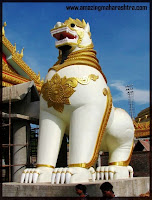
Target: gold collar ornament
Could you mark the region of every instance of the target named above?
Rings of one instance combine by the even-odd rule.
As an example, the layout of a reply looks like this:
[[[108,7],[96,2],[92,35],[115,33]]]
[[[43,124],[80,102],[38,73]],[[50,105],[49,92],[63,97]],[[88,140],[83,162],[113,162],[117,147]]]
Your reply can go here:
[[[107,80],[105,76],[100,67],[98,59],[96,57],[96,51],[91,48],[86,48],[81,50],[80,50],[70,53],[67,58],[64,62],[65,63],[59,64],[61,63],[62,55],[59,55],[58,60],[54,65],[53,67],[48,70],[48,71],[52,70],[59,71],[59,70],[68,66],[72,66],[73,67],[77,65],[86,65],[90,67],[92,67],[96,69],[102,74],[107,84]]]
[[[64,104],[69,105],[70,105],[70,101],[69,99],[75,91],[73,88],[75,88],[78,84],[79,83],[83,85],[89,84],[90,80],[96,81],[99,77],[93,74],[90,75],[86,78],[74,78],[76,77],[67,78],[65,75],[62,79],[57,72],[52,78],[51,80],[47,80],[47,82],[43,84],[41,91],[43,99],[47,101],[48,107],[52,107],[59,112],[61,112],[62,113],[64,109]]]

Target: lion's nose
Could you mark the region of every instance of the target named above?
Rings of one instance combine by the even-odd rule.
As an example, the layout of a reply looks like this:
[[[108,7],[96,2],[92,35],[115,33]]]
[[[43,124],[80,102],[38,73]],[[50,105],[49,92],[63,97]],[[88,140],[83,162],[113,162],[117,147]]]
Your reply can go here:
[[[63,23],[61,22],[57,22],[55,26],[53,27],[56,28],[57,28],[63,25]]]

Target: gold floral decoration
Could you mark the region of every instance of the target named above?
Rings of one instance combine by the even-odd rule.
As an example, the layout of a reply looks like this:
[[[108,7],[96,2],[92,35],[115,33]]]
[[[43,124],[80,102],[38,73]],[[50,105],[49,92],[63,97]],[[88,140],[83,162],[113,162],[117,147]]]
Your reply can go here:
[[[69,105],[70,105],[70,101],[69,99],[75,91],[73,88],[75,88],[78,84],[79,83],[85,85],[89,83],[90,81],[91,80],[96,81],[98,78],[98,76],[92,74],[87,77],[83,78],[76,78],[74,77],[68,78],[65,76],[62,78],[56,73],[52,78],[51,80],[47,80],[47,82],[43,84],[41,91],[43,99],[47,101],[48,107],[52,107],[59,112],[63,112],[64,108],[64,104]]]

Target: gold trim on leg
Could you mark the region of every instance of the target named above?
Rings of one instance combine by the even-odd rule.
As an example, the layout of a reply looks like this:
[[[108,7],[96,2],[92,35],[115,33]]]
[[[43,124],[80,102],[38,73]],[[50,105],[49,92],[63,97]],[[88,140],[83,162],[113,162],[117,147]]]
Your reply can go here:
[[[69,164],[68,167],[79,167],[86,168],[86,163],[80,163],[76,164]]]
[[[97,160],[100,147],[103,135],[107,125],[109,117],[111,112],[112,106],[112,98],[109,87],[108,89],[104,88],[103,91],[104,96],[107,96],[107,100],[106,107],[102,120],[98,134],[97,140],[93,155],[89,163],[86,163],[86,168],[91,168],[89,167],[93,166],[96,161]]]
[[[130,150],[129,156],[127,160],[126,161],[122,161],[114,162],[109,163],[109,165],[113,165],[122,166],[128,166],[131,160],[131,158],[133,151],[134,142],[133,140],[132,146]]]
[[[53,168],[54,170],[55,167],[51,165],[41,164],[37,164],[36,167],[46,167]]]
[[[112,106],[112,99],[109,87],[108,89],[104,88],[103,91],[104,96],[107,96],[107,100],[106,107],[102,120],[98,134],[95,147],[93,155],[90,161],[91,162],[85,163],[79,163],[73,164],[69,164],[69,167],[78,167],[89,168],[94,165],[94,164],[96,161],[97,160],[100,147],[103,135],[108,122],[109,117],[111,112]]]

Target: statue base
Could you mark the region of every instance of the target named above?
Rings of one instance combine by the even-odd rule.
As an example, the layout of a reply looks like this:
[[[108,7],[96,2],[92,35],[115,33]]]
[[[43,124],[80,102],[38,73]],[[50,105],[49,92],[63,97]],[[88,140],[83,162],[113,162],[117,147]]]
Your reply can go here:
[[[2,186],[2,196],[5,197],[78,197],[78,196],[75,191],[75,185],[77,184],[63,184],[53,185],[50,183],[44,183],[28,184],[22,183],[24,184],[13,182],[9,182],[11,183],[3,183]],[[131,179],[112,180],[108,181],[113,185],[113,189],[117,197],[136,197],[143,193],[145,193],[149,191],[150,187],[150,178],[148,177],[136,177]],[[100,185],[106,180],[102,181],[101,180],[99,181],[83,183],[87,187],[87,191],[91,198],[92,197],[100,197],[102,196],[102,192],[100,190]]]

